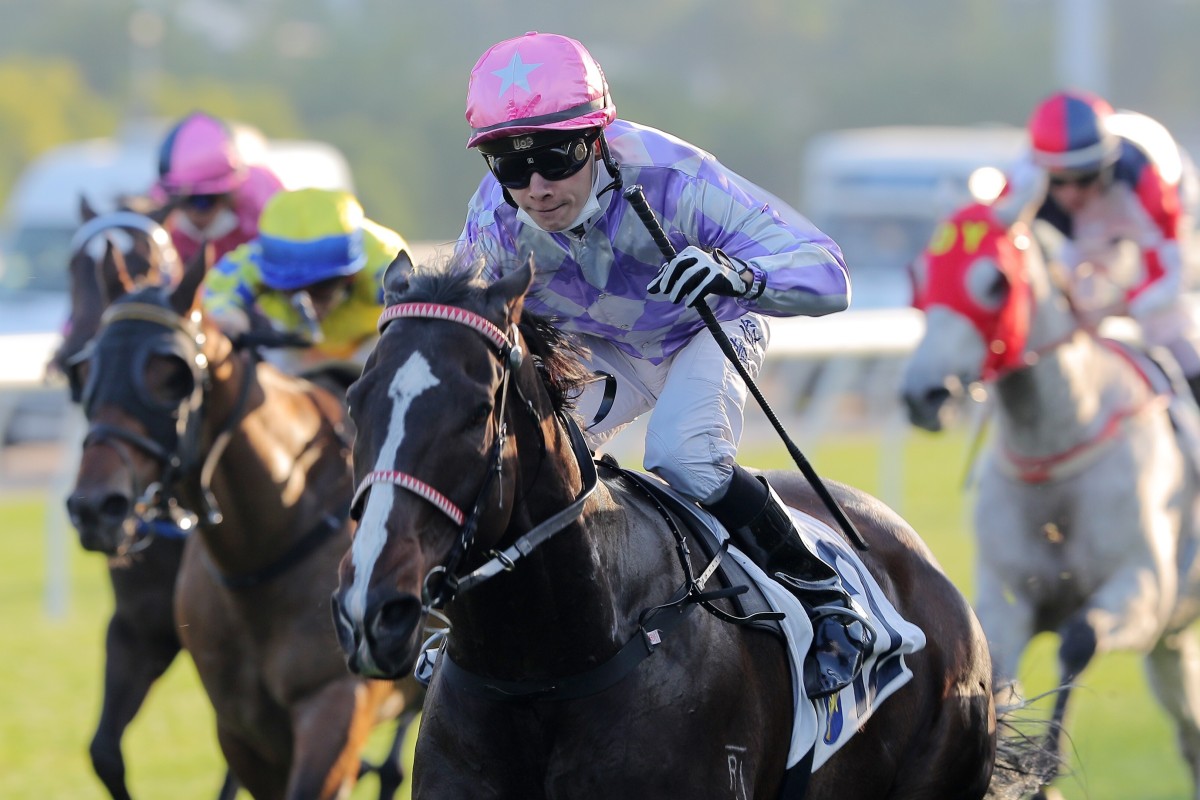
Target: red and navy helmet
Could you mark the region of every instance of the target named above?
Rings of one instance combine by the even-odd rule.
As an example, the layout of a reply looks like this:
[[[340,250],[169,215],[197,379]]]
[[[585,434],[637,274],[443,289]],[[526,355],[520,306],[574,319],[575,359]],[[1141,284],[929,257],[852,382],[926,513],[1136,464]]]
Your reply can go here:
[[[1034,163],[1050,171],[1089,172],[1099,171],[1115,162],[1120,154],[1120,139],[1107,128],[1107,118],[1114,113],[1111,105],[1101,97],[1084,91],[1063,91],[1051,95],[1038,104],[1027,123]]]

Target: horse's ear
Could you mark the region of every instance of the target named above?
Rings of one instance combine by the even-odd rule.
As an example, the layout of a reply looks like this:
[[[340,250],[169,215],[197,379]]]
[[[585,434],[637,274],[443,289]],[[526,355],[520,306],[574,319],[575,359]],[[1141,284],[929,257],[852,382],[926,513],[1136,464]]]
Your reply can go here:
[[[169,300],[171,307],[182,316],[186,315],[192,308],[196,301],[199,288],[205,276],[212,265],[215,255],[214,245],[204,241],[194,257],[185,266],[180,281],[172,291]]]
[[[103,294],[105,307],[118,298],[134,290],[134,284],[127,267],[123,253],[115,245],[110,237],[106,237],[104,255],[97,267],[99,281]]]
[[[382,279],[382,288],[385,305],[394,305],[398,300],[399,296],[403,295],[408,289],[408,281],[414,266],[407,250],[401,249],[386,269]]]
[[[91,205],[86,196],[82,192],[79,196],[79,211],[81,222],[85,223],[99,215]]]
[[[532,255],[518,269],[504,276],[490,285],[487,291],[488,306],[496,302],[501,302],[509,308],[508,317],[513,324],[519,321],[525,295],[532,283],[534,272],[534,264]]]

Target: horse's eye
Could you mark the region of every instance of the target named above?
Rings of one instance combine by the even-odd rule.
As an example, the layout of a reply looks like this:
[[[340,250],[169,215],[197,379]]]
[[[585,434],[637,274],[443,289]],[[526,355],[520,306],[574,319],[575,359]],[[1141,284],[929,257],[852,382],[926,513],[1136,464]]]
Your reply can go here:
[[[486,425],[492,413],[492,405],[489,403],[481,403],[470,416],[467,421],[467,429],[473,430]]]
[[[1006,299],[1009,288],[1008,278],[994,259],[985,257],[976,260],[968,269],[964,278],[967,291],[972,300],[981,308],[991,310],[999,309]]]
[[[152,357],[147,363],[146,373],[144,377],[146,387],[151,398],[156,402],[164,406],[177,406],[193,393],[195,386],[194,377],[187,365],[181,358],[174,356]]]

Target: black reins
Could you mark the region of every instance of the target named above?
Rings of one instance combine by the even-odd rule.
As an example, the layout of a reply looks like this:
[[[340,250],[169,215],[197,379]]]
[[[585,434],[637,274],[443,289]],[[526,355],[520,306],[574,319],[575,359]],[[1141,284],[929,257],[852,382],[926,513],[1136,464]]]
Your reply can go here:
[[[503,331],[484,317],[461,308],[432,303],[402,303],[386,308],[379,322],[381,334],[389,323],[398,318],[438,319],[458,323],[478,332],[490,342],[501,363],[500,401],[493,416],[497,435],[486,460],[490,465],[469,514],[464,513],[442,493],[420,478],[397,470],[375,470],[366,475],[356,491],[352,507],[357,514],[371,486],[382,483],[394,485],[421,496],[440,510],[458,526],[458,534],[443,563],[430,570],[422,584],[422,605],[425,614],[442,607],[456,596],[503,572],[511,571],[519,561],[569,525],[580,516],[584,505],[598,484],[598,476],[582,433],[568,415],[559,416],[566,425],[581,473],[581,490],[568,506],[537,525],[504,550],[487,552],[488,561],[466,576],[459,577],[457,571],[473,546],[479,519],[493,484],[502,474],[504,449],[508,436],[506,410],[510,385],[515,383],[513,376],[524,360],[517,333]],[[531,400],[525,396],[517,382],[514,390],[537,429],[541,423]]]
[[[419,478],[396,470],[377,470],[367,474],[355,494],[356,507],[371,486],[384,482],[410,491],[428,500],[459,526],[459,533],[445,561],[428,572],[423,585],[423,613],[445,619],[437,610],[455,597],[504,572],[514,571],[520,561],[581,517],[583,506],[599,484],[599,473],[582,431],[570,414],[558,414],[559,423],[565,428],[581,477],[581,489],[573,501],[529,530],[504,550],[488,552],[489,560],[466,576],[458,577],[456,571],[473,544],[476,524],[494,479],[502,467],[502,452],[507,433],[505,411],[508,386],[523,359],[516,335],[504,332],[483,317],[460,308],[429,303],[410,303],[389,307],[381,318],[380,329],[399,316],[449,320],[472,328],[490,341],[502,365],[501,398],[495,419],[497,436],[487,460],[495,466],[489,469],[469,515],[463,514],[449,499]],[[544,699],[563,700],[591,695],[617,683],[654,652],[698,604],[724,621],[741,624],[783,616],[772,611],[740,618],[715,606],[714,602],[748,591],[746,586],[733,586],[706,592],[701,589],[715,572],[726,551],[721,546],[699,576],[694,573],[688,542],[669,510],[641,483],[630,481],[661,514],[676,542],[675,550],[685,577],[682,584],[665,603],[641,611],[636,633],[611,657],[585,673],[551,680],[500,681],[476,675],[455,664],[443,650],[435,659],[446,678],[463,688],[495,699],[516,700]],[[517,383],[515,390],[537,426],[539,421],[530,401]],[[448,630],[435,632],[425,644],[426,651],[440,639],[443,647]]]

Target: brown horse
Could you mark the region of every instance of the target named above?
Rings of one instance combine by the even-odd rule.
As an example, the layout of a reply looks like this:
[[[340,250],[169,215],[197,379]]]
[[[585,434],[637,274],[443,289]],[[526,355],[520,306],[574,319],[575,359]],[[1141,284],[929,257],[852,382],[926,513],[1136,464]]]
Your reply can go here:
[[[522,316],[523,299],[533,277],[530,264],[487,287],[462,258],[389,283],[383,333],[349,399],[359,434],[355,446],[358,528],[333,601],[340,641],[353,671],[388,678],[409,671],[421,651],[426,617],[444,603],[450,628],[433,674],[417,747],[413,795],[420,798],[610,798],[615,797],[778,798],[784,785],[792,721],[792,683],[784,649],[774,635],[689,608],[703,598],[705,559],[696,540],[673,538],[677,520],[619,471],[602,479],[565,408],[583,375],[569,345],[554,329]],[[815,773],[787,776],[787,797],[822,798],[982,798],[992,778],[998,743],[988,647],[971,609],[911,528],[876,499],[836,484],[832,490],[872,547],[862,559],[902,615],[926,632],[929,645],[906,659],[915,676],[882,705],[864,728]],[[777,473],[770,480],[792,505],[827,520],[823,505],[796,474]],[[727,600],[699,602],[730,613]]]
[[[145,508],[192,509],[198,512],[184,551],[175,598],[175,621],[216,712],[219,744],[238,781],[257,799],[342,797],[359,776],[361,749],[374,723],[395,716],[418,699],[415,685],[363,679],[348,673],[338,656],[335,635],[324,607],[336,583],[336,565],[349,544],[348,502],[351,487],[343,408],[337,397],[305,380],[286,376],[235,345],[191,306],[205,266],[194,262],[176,287],[134,287],[116,278],[122,290],[105,311],[87,358],[79,364],[83,404],[90,426],[71,503],[82,525],[141,513]],[[191,516],[176,514],[185,527]]]
[[[68,498],[68,510],[85,549],[105,553],[115,602],[105,638],[105,669],[101,714],[89,748],[93,769],[114,800],[130,799],[121,744],[124,732],[141,707],[153,683],[166,671],[181,648],[172,610],[175,583],[185,544],[177,530],[165,524],[157,528],[158,535],[140,538],[132,548],[135,521],[119,509],[100,510],[101,519],[83,519],[88,510],[74,507]],[[70,378],[76,374],[79,356],[98,329],[107,298],[118,294],[121,280],[165,284],[177,278],[178,260],[158,217],[127,213],[98,215],[83,198],[80,202],[81,227],[73,244],[69,265],[71,312],[52,366]],[[233,800],[237,785],[228,772],[219,796],[223,800]],[[74,398],[78,401],[79,382],[72,381]]]

